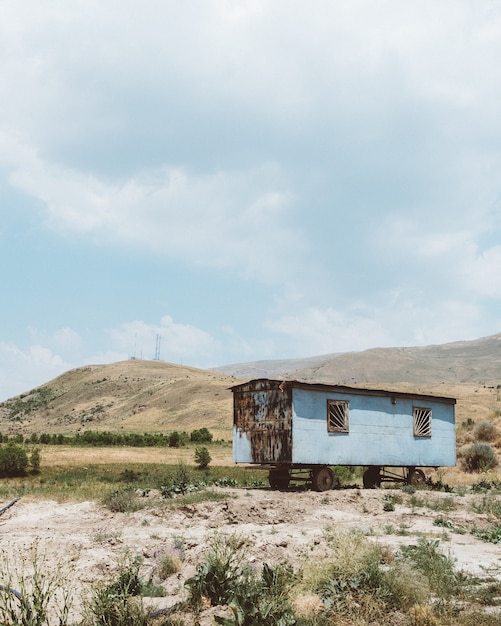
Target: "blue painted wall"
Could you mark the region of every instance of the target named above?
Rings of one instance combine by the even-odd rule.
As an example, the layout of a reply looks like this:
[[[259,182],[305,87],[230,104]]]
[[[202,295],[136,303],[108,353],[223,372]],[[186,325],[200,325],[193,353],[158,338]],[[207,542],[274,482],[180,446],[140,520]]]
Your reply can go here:
[[[397,398],[394,405],[390,397],[337,393],[295,388],[293,392],[292,437],[293,446],[292,463],[340,465],[450,466],[456,465],[456,455],[454,405],[427,399]],[[328,433],[327,428],[327,403],[328,399],[349,400],[349,433]],[[413,406],[432,408],[432,437],[415,437],[413,433]]]

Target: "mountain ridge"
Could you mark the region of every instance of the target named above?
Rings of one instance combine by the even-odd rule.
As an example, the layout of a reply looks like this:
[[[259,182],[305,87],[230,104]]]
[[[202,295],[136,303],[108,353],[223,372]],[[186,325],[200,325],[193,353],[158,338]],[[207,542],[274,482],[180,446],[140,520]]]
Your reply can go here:
[[[0,433],[9,435],[39,433],[73,433],[86,430],[121,432],[155,432],[190,431],[207,426],[218,439],[231,440],[233,404],[232,386],[251,378],[273,378],[391,389],[458,398],[457,420],[486,419],[493,414],[501,416],[501,333],[476,340],[420,347],[374,348],[359,352],[338,353],[295,359],[284,359],[237,364],[206,370],[160,361],[132,360],[100,365],[89,365],[70,370],[35,389],[0,403]]]

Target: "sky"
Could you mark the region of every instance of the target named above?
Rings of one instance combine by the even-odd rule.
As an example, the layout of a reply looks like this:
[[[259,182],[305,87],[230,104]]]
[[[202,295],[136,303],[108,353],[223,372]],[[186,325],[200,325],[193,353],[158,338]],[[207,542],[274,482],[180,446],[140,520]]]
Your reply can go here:
[[[501,332],[501,2],[497,0],[312,0],[175,0],[0,0],[0,401],[36,387],[75,367],[138,358],[153,359],[204,368],[258,360],[295,358],[380,347],[431,345],[482,337]]]

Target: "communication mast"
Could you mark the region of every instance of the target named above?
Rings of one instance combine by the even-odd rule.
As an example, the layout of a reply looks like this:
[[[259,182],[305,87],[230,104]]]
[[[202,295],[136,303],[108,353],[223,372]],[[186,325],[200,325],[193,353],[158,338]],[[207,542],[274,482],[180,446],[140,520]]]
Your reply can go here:
[[[161,337],[158,333],[156,336],[156,340],[155,355],[154,360],[160,360],[160,353]]]

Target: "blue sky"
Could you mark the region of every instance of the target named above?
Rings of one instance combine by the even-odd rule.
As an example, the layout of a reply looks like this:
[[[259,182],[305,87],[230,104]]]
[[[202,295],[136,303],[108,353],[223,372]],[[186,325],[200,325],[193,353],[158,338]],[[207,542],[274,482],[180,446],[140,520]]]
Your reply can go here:
[[[5,1],[0,4],[0,225],[1,294],[0,321],[0,400],[32,388],[71,368],[87,364],[155,356],[156,336],[161,336],[161,360],[204,368],[261,359],[302,357],[382,346],[424,345],[482,337],[501,331],[501,2],[452,0],[322,0],[306,3],[293,0],[147,0]]]

